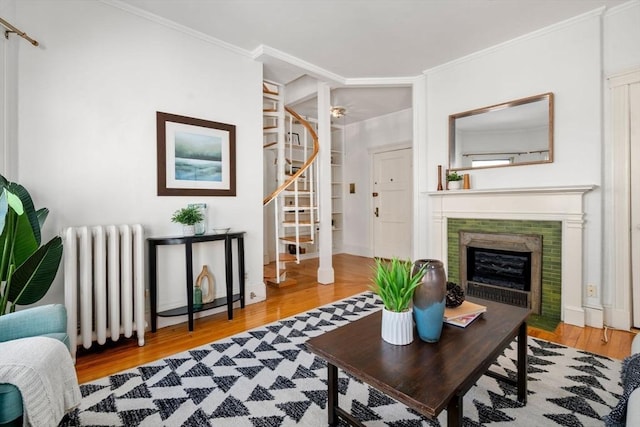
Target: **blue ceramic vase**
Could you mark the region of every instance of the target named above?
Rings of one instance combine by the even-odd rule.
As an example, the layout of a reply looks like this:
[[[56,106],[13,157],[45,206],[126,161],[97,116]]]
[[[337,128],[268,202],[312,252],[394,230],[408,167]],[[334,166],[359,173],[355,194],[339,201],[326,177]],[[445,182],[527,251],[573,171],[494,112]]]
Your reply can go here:
[[[429,259],[422,259],[414,261],[413,270],[413,274],[417,273],[420,269],[424,267],[425,273],[420,284],[415,290],[413,298],[413,311],[414,319],[419,337],[423,341],[432,343],[438,341],[442,332],[443,322],[446,300],[446,275],[442,261]]]

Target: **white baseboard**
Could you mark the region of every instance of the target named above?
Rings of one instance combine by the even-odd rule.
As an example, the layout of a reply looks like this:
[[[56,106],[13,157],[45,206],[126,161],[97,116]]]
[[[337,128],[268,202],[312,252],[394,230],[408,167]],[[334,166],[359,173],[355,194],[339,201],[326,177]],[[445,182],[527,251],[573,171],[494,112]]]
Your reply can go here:
[[[586,325],[596,328],[600,328],[604,327],[604,312],[602,308],[590,307],[585,307],[585,321]]]
[[[265,283],[261,282],[260,283],[250,284],[245,284],[245,304],[247,305],[257,303],[266,300],[266,287]],[[253,292],[253,298],[251,297]]]
[[[610,307],[605,307],[605,319],[604,323],[609,327],[617,329],[626,330],[630,330],[631,326],[631,314],[629,311],[620,309],[614,309]]]
[[[562,319],[564,323],[577,326],[584,327],[585,325],[585,316],[584,309],[581,307],[564,306],[563,317]]]
[[[359,256],[371,258],[373,257],[373,254],[371,249],[367,247],[357,246],[343,245],[342,249],[342,253]]]

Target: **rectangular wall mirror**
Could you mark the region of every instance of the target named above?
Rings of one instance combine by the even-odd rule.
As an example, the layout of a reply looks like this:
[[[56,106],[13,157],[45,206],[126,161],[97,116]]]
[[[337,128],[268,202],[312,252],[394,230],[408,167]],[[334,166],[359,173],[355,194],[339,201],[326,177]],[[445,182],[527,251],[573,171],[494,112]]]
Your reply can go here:
[[[547,93],[455,114],[449,116],[449,170],[455,170],[526,165],[553,162],[553,93]]]

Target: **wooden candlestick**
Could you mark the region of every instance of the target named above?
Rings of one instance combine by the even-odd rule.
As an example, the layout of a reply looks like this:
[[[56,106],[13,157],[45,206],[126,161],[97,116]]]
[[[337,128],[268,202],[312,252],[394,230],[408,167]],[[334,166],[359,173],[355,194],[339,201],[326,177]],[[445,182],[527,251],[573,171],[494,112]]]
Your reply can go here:
[[[442,179],[442,165],[438,165],[438,182],[437,191],[441,191],[443,190]]]

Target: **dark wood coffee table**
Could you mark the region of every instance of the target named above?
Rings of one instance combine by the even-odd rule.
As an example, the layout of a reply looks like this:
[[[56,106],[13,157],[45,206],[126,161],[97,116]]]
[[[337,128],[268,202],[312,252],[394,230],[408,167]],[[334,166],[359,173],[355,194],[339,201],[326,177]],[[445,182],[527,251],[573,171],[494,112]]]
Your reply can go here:
[[[339,416],[355,427],[364,425],[339,406],[337,382],[339,368],[427,417],[434,418],[446,407],[448,426],[461,426],[463,418],[463,397],[484,373],[516,385],[519,402],[526,403],[527,391],[527,345],[526,322],[530,309],[483,300],[468,299],[487,306],[487,312],[464,329],[445,324],[440,341],[432,344],[422,342],[417,336],[411,344],[404,346],[396,346],[383,341],[380,335],[381,321],[381,312],[374,313],[334,330],[308,340],[305,345],[309,350],[326,360],[328,364],[328,425],[337,425]],[[518,337],[517,352],[517,380],[487,370],[491,365],[516,336]]]

